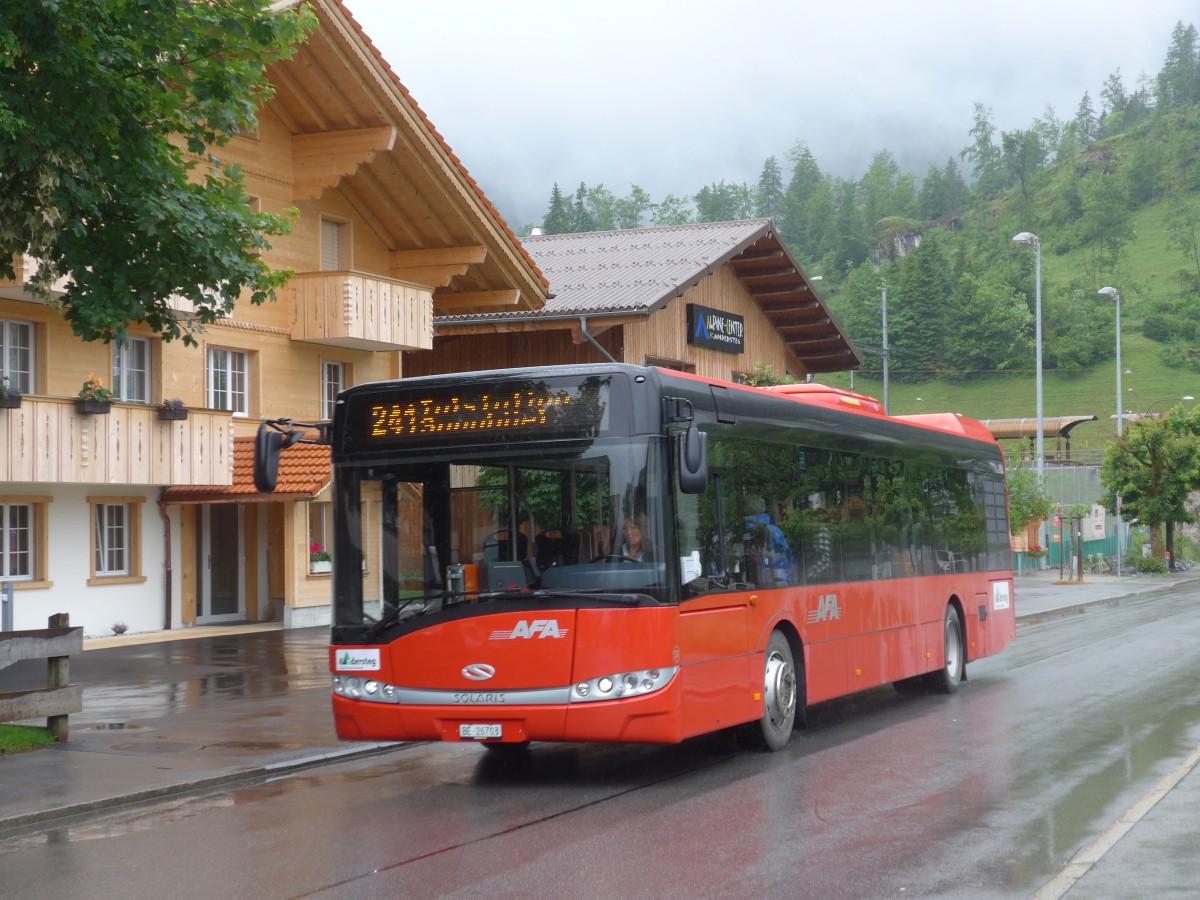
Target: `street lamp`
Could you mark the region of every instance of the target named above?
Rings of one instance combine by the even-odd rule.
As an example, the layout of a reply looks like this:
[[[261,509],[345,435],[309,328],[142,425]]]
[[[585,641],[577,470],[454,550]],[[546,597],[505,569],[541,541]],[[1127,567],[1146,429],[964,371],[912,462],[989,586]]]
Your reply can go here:
[[[1036,399],[1036,458],[1037,476],[1039,489],[1045,489],[1044,434],[1043,399],[1042,319],[1041,286],[1041,247],[1039,238],[1035,234],[1025,231],[1014,236],[1013,242],[1029,245],[1035,248],[1035,367]],[[1045,528],[1044,524],[1039,524],[1038,531],[1039,546],[1047,546],[1044,532]]]
[[[1116,317],[1116,389],[1117,435],[1119,439],[1123,434],[1123,418],[1121,380],[1122,374],[1121,358],[1120,297],[1118,290],[1110,286],[1105,286],[1098,291],[1098,295],[1113,299],[1115,303]],[[1122,551],[1122,495],[1118,492],[1116,496],[1116,504],[1117,520],[1116,525],[1117,547],[1117,571],[1120,575]]]
[[[1035,250],[1035,329],[1036,419],[1036,461],[1039,486],[1044,486],[1044,441],[1042,340],[1040,239],[1031,232],[1022,232],[1013,237],[1014,242],[1033,246]]]

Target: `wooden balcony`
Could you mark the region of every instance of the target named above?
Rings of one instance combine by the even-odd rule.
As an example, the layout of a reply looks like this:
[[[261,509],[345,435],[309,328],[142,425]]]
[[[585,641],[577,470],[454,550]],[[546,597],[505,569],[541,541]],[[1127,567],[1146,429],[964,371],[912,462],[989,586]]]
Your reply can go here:
[[[156,407],[137,404],[114,403],[109,414],[78,414],[74,399],[25,396],[17,409],[0,409],[0,482],[14,482],[134,485],[232,485],[233,472],[233,418],[229,412],[191,409],[185,421],[159,421]]]
[[[16,280],[0,279],[0,298],[19,300],[38,303],[42,303],[41,298],[36,297],[26,289],[26,285],[36,272],[38,267],[38,260],[32,256],[18,255],[13,258],[13,264],[16,276]],[[51,287],[51,297],[56,298],[65,295],[68,278],[64,277],[54,282]]]
[[[432,349],[432,292],[429,288],[378,276],[351,271],[296,274],[287,285],[293,292],[293,317],[291,335],[293,340],[312,342],[350,349],[381,351]]]

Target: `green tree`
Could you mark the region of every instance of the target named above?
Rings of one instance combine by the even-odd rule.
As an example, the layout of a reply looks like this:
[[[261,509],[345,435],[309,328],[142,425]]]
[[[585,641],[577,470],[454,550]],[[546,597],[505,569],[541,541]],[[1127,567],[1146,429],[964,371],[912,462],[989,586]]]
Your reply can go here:
[[[981,278],[965,272],[958,280],[950,299],[946,332],[945,369],[948,373],[968,374],[976,372],[1012,369],[1025,365],[1031,357],[1033,318],[1021,295],[1015,292],[995,274]]]
[[[968,134],[974,141],[960,152],[960,157],[971,164],[977,193],[980,197],[992,197],[999,191],[1003,183],[1003,176],[1001,170],[1001,153],[994,140],[995,128],[992,122],[992,110],[981,103],[977,101],[974,105],[974,123]]]
[[[1084,177],[1081,187],[1083,214],[1078,224],[1078,232],[1083,244],[1092,246],[1092,259],[1097,281],[1103,282],[1108,274],[1116,271],[1123,248],[1135,237],[1127,189],[1119,175],[1104,175],[1098,172],[1093,172]]]
[[[644,218],[652,211],[654,206],[648,193],[638,185],[631,185],[630,193],[626,196],[617,200],[615,212],[617,228],[622,229],[632,229],[642,227]]]
[[[775,219],[778,215],[783,202],[784,188],[782,172],[776,157],[772,154],[764,163],[756,188],[754,196],[754,216]]]
[[[793,146],[788,155],[792,165],[792,172],[781,202],[779,230],[785,241],[798,252],[808,254],[811,258],[819,255],[814,246],[816,242],[812,230],[816,214],[813,208],[813,200],[823,181],[819,166],[806,144],[801,142]]]
[[[1197,32],[1194,26],[1185,26],[1179,21],[1172,31],[1171,40],[1164,63],[1157,80],[1157,107],[1160,112],[1173,112],[1187,107],[1200,100],[1200,57],[1197,50]]]
[[[724,180],[704,187],[693,197],[696,210],[696,219],[700,222],[718,222],[742,220],[750,218],[753,206],[750,189],[744,184],[728,184]]]
[[[947,344],[947,325],[949,292],[946,277],[947,267],[937,234],[928,234],[918,248],[901,262],[897,287],[894,293],[889,292],[889,335],[890,367],[899,379],[927,377],[941,370]]]
[[[1200,439],[1191,428],[1190,415],[1180,412],[1175,420],[1142,419],[1131,423],[1123,435],[1114,439],[1107,447],[1101,470],[1101,482],[1106,491],[1102,501],[1110,512],[1116,513],[1116,497],[1120,494],[1125,518],[1136,518],[1149,529],[1152,555],[1161,559],[1164,549],[1162,528],[1165,523],[1192,521],[1185,505],[1188,494],[1197,484],[1197,467],[1200,463]]]
[[[1097,137],[1097,119],[1089,93],[1085,91],[1076,110],[1074,122],[1078,136],[1084,146],[1091,144]]]
[[[583,233],[597,231],[597,225],[588,204],[588,190],[586,184],[581,181],[576,191],[570,210],[570,233]]]
[[[669,194],[664,197],[663,201],[653,206],[652,211],[652,221],[655,226],[668,226],[690,224],[695,220],[689,199]]]
[[[570,232],[571,222],[571,215],[569,207],[556,181],[553,186],[548,208],[543,220],[542,226],[544,234],[564,234]]]
[[[1006,462],[1006,479],[1010,520],[1010,534],[1015,535],[1019,533],[1031,523],[1046,518],[1052,509],[1050,500],[1043,487],[1038,481],[1036,471],[1027,467],[1014,453],[1009,453]]]
[[[586,205],[594,225],[593,230],[604,231],[609,231],[617,229],[618,200],[616,196],[601,184],[588,189],[587,194]]]
[[[50,285],[61,276],[70,276],[60,308],[76,334],[86,340],[118,340],[132,323],[145,323],[165,340],[193,341],[192,330],[228,314],[244,289],[255,304],[270,299],[291,273],[270,271],[261,258],[271,236],[286,232],[286,217],[252,212],[240,171],[212,155],[240,129],[252,129],[255,110],[271,93],[265,70],[272,62],[288,57],[316,23],[310,11],[274,13],[268,0],[101,2],[94,0],[27,0],[5,3],[0,30],[0,277],[13,278],[12,256],[26,253],[42,262],[29,290],[48,301]],[[194,310],[185,321],[174,310],[177,296],[191,302]]]

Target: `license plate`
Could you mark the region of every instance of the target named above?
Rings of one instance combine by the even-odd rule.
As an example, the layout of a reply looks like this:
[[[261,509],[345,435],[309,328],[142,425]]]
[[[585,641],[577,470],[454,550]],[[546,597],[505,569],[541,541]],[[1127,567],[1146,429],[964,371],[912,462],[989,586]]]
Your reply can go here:
[[[459,736],[463,739],[479,740],[486,739],[497,739],[502,737],[502,726],[499,724],[460,724],[459,729]]]

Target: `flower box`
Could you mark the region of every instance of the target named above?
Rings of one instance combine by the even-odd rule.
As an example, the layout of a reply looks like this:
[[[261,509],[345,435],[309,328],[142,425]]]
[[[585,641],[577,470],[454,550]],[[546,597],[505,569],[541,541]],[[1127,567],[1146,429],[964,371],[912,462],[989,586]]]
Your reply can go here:
[[[104,415],[110,413],[112,404],[111,401],[96,400],[81,398],[77,398],[75,402],[77,412],[82,415]]]
[[[161,406],[157,410],[157,416],[160,421],[179,421],[186,420],[188,416],[188,408],[180,408]]]
[[[331,572],[331,561],[327,560],[322,560],[320,561],[310,561],[310,574],[327,574]]]
[[[23,397],[22,395],[14,395],[12,396],[0,397],[0,408],[7,409],[15,409],[20,408]]]

